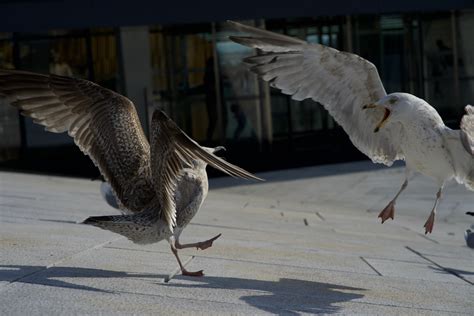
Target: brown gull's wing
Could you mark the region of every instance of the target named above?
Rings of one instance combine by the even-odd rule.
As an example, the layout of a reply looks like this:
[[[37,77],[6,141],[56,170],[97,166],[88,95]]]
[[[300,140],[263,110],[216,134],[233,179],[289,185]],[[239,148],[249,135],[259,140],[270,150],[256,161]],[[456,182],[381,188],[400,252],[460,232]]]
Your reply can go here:
[[[155,194],[151,180],[150,161],[150,148],[139,121],[138,115],[132,102],[123,96],[89,81],[54,75],[47,75],[11,70],[0,70],[0,96],[5,95],[10,104],[21,110],[21,114],[32,118],[35,123],[43,125],[47,131],[58,133],[67,132],[74,140],[76,144],[85,154],[89,155],[104,177],[109,182],[120,202],[125,208],[133,212],[138,212],[154,198]]]
[[[230,163],[215,155],[207,151],[183,132],[163,111],[155,111],[152,118],[151,128],[152,132],[151,141],[151,168],[156,191],[161,205],[161,217],[166,220],[171,231],[176,223],[176,207],[174,198],[174,194],[182,169],[193,166],[193,160],[201,160],[215,168],[231,176],[245,179],[262,180],[243,169]]]

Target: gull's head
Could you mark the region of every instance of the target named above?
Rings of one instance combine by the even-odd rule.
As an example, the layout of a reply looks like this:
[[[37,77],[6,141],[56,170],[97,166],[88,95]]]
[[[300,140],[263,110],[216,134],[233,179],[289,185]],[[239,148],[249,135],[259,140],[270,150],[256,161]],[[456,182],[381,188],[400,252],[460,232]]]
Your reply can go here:
[[[382,98],[376,102],[371,104],[364,105],[362,108],[365,110],[370,109],[383,109],[383,116],[374,129],[374,133],[377,133],[382,127],[391,122],[399,121],[399,118],[405,113],[409,113],[411,105],[410,99],[415,97],[409,94],[405,93],[392,93]]]

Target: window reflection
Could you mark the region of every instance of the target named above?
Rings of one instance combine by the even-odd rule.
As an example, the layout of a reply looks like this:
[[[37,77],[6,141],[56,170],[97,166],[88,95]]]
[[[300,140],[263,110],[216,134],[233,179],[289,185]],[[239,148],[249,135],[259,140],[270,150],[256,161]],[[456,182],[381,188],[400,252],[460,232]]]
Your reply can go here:
[[[283,141],[287,138],[290,143],[295,142],[289,146],[296,150],[306,147],[304,139],[311,134],[332,129],[337,126],[332,118],[322,105],[310,99],[302,101],[294,101],[288,96],[282,95],[280,90],[271,88],[271,95],[273,131],[276,141]],[[303,19],[299,20],[295,19],[290,24],[284,20],[270,20],[266,23],[269,30],[301,38],[311,43],[325,45],[340,49],[342,41],[340,19],[325,19],[321,20]]]
[[[0,101],[0,161],[10,160],[18,157],[21,139],[20,138],[20,131],[18,111],[1,100]],[[14,69],[13,56],[13,43],[8,40],[10,33],[0,33],[0,69]]]
[[[450,14],[445,14],[425,17],[422,22],[423,48],[424,62],[424,73],[425,99],[438,110],[442,116],[449,117],[455,116],[455,93],[453,84],[454,80],[453,65],[453,41]]]
[[[150,39],[154,89],[153,94],[153,100],[154,106],[166,109],[170,113],[181,128],[198,141],[210,140],[216,137],[215,128],[216,120],[215,113],[216,95],[215,84],[212,40],[210,24],[179,28],[175,27],[155,28],[151,30]]]
[[[232,42],[227,38],[231,35],[236,35],[235,30],[230,29],[227,25],[223,24],[217,35],[217,39],[216,48],[219,60],[219,66],[222,77],[223,95],[223,114],[226,116],[225,137],[230,142],[255,140],[262,141],[261,124],[261,112],[266,110],[262,106],[260,92],[258,82],[255,76],[249,72],[247,67],[242,63],[242,59],[252,54],[254,50]]]
[[[459,73],[460,101],[460,108],[464,107],[467,104],[473,104],[474,100],[474,43],[472,39],[472,33],[474,29],[474,11],[461,12],[458,17],[459,21],[458,27],[459,27],[458,53]]]
[[[99,84],[110,89],[115,90],[117,89],[118,68],[117,45],[115,33],[106,33],[104,34],[95,34],[91,36],[91,53],[93,68],[93,80]],[[90,77],[92,77],[91,73]]]

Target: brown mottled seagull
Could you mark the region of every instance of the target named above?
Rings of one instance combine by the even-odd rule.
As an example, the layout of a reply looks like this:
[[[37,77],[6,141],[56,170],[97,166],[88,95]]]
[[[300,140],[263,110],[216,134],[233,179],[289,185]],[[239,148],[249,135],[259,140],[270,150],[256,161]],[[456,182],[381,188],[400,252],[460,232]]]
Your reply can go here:
[[[453,130],[447,127],[435,109],[425,101],[407,93],[392,93],[387,95],[376,68],[373,64],[357,55],[341,51],[319,44],[311,44],[302,40],[234,22],[228,21],[235,28],[251,36],[231,36],[230,39],[245,46],[258,49],[260,53],[245,59],[253,71],[272,86],[291,96],[295,100],[312,99],[322,104],[347,133],[354,145],[374,162],[390,166],[396,160],[406,160],[405,180],[399,191],[379,215],[383,222],[390,218],[394,219],[394,208],[396,200],[402,191],[406,188],[410,173],[415,171],[430,177],[436,181],[439,187],[434,205],[425,224],[425,233],[432,233],[436,210],[445,183],[452,179],[464,184],[469,190],[474,190],[474,107],[466,106],[467,114],[463,117],[460,130]]]
[[[177,249],[193,247],[204,249],[210,247],[220,234],[206,241],[180,245],[179,238],[182,231],[198,211],[208,192],[207,164],[231,176],[247,179],[262,180],[248,172],[214,155],[222,147],[210,148],[202,147],[190,138],[163,112],[157,110],[153,114],[151,125],[151,140],[149,144],[141,127],[134,104],[126,97],[88,81],[55,75],[45,75],[27,72],[10,70],[0,70],[0,96],[4,95],[10,104],[20,109],[22,114],[33,119],[35,123],[45,126],[46,130],[57,133],[67,132],[74,140],[83,153],[89,155],[106,180],[117,201],[107,202],[119,207],[124,214],[113,216],[91,216],[82,223],[93,225],[122,235],[138,244],[148,244],[167,239],[184,275],[203,276],[203,271],[190,272],[185,269],[177,253]]]

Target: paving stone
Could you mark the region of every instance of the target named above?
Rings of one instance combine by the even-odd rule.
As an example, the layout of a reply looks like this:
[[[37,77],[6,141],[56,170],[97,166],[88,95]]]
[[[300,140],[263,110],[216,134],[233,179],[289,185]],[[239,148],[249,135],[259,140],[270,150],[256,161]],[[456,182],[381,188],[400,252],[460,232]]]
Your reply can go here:
[[[465,246],[463,232],[473,221],[463,213],[474,205],[474,195],[456,184],[449,184],[446,188],[433,234],[425,236],[422,227],[434,200],[435,184],[422,176],[414,176],[397,204],[395,220],[381,225],[376,216],[397,191],[403,178],[403,168],[381,168],[368,162],[285,170],[260,174],[269,181],[262,183],[250,183],[224,177],[210,180],[211,191],[201,210],[181,236],[181,242],[202,241],[222,232],[212,248],[204,250],[186,249],[178,252],[189,270],[204,270],[205,278],[192,278],[176,274],[178,267],[166,241],[151,245],[137,245],[113,233],[77,223],[89,216],[115,214],[100,198],[98,182],[89,180],[0,172],[0,315],[40,315],[101,314],[105,315],[160,314],[180,315],[185,314],[267,314],[296,315],[300,314],[431,315],[471,314],[474,309],[474,252]]]

